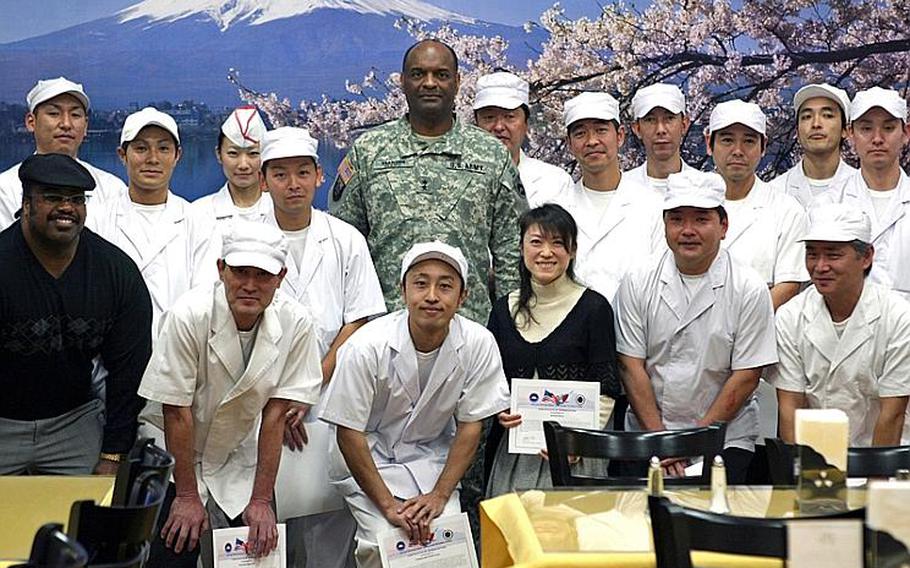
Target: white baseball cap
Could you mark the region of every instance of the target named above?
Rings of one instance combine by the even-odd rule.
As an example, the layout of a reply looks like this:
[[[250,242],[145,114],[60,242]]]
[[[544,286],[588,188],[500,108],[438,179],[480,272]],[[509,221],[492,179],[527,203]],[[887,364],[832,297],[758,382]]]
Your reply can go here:
[[[692,207],[706,209],[712,209],[723,205],[725,200],[726,185],[722,177],[715,173],[707,173],[692,169],[670,174],[667,179],[667,190],[664,197],[663,210],[667,211],[679,207]]]
[[[865,212],[856,207],[841,203],[832,203],[820,205],[809,210],[809,225],[806,233],[797,240],[801,242],[814,241],[849,242],[856,240],[866,243],[872,243],[871,220]]]
[[[82,104],[87,112],[90,107],[90,101],[88,97],[85,93],[82,84],[73,82],[61,76],[57,78],[44,80],[39,80],[35,86],[30,90],[26,97],[27,105],[30,112],[34,112],[36,107],[42,103],[62,94],[69,94],[77,98]]]
[[[566,129],[576,121],[586,119],[597,119],[607,121],[620,121],[619,102],[608,93],[598,92],[584,92],[572,98],[565,102],[563,116]]]
[[[234,220],[222,238],[222,258],[227,265],[235,267],[246,266],[258,268],[276,276],[285,265],[288,248],[287,239],[281,230],[270,224],[254,222],[243,220]]]
[[[509,110],[513,110],[523,105],[529,105],[529,87],[528,82],[514,74],[506,72],[495,72],[481,77],[477,80],[475,97],[472,109],[477,110],[487,107],[496,107]]]
[[[175,139],[179,145],[180,141],[177,124],[171,116],[152,107],[146,107],[141,110],[131,114],[125,119],[121,133],[120,144],[134,140],[141,130],[147,126],[157,126],[162,128],[169,132]]]
[[[318,141],[311,136],[306,128],[283,126],[267,132],[262,136],[260,160],[263,164],[270,160],[293,157],[312,157],[318,164]]]
[[[267,129],[260,115],[255,107],[251,106],[244,106],[235,109],[227,118],[222,125],[221,130],[225,137],[235,145],[240,148],[248,148],[260,143],[261,140]]]
[[[897,91],[890,89],[886,89],[876,86],[869,89],[857,92],[851,104],[851,122],[857,119],[874,107],[880,107],[892,116],[901,120],[906,123],[907,121],[907,102]]]
[[[750,103],[737,99],[718,103],[712,111],[706,131],[708,135],[735,124],[741,124],[765,136],[766,132],[766,116],[758,105],[754,103]]]
[[[631,107],[633,118],[637,120],[645,116],[654,108],[661,107],[673,114],[685,113],[686,103],[685,98],[681,90],[675,85],[664,83],[656,83],[638,90],[632,98]]]
[[[847,122],[849,123],[850,119],[850,99],[846,92],[842,89],[826,84],[810,84],[804,86],[798,90],[794,96],[793,104],[795,112],[798,114],[801,107],[805,101],[811,98],[820,97],[829,99],[837,103],[844,113]]]
[[[414,244],[405,254],[402,261],[400,278],[404,282],[405,275],[411,267],[420,262],[433,259],[442,261],[452,266],[460,276],[463,282],[467,284],[468,268],[468,263],[460,249],[439,241],[435,241],[418,243]]]

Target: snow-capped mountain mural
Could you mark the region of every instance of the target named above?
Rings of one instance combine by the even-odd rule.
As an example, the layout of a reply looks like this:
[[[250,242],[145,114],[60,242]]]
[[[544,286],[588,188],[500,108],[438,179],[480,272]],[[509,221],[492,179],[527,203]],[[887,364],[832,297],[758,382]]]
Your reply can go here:
[[[33,38],[0,45],[0,101],[22,101],[36,79],[62,75],[84,83],[96,108],[123,108],[133,103],[143,105],[150,101],[194,99],[215,106],[237,104],[237,90],[225,79],[229,69],[237,69],[244,84],[254,89],[279,92],[293,100],[319,98],[323,93],[333,97],[346,96],[345,79],[358,80],[374,68],[381,75],[400,68],[402,53],[413,41],[406,31],[393,26],[397,19],[405,17],[426,22],[430,27],[448,23],[467,34],[499,35],[511,42],[510,59],[521,65],[544,39],[541,31],[528,35],[522,28],[488,23],[442,9],[420,0],[144,0],[108,17]]]

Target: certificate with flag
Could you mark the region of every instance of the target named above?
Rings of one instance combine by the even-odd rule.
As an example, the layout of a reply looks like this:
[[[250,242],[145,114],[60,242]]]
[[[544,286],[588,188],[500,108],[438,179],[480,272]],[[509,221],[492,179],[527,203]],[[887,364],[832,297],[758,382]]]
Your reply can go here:
[[[514,379],[511,382],[511,414],[521,414],[522,423],[509,431],[509,452],[515,454],[536,454],[546,447],[543,430],[543,422],[550,420],[555,421],[564,426],[594,429],[598,427],[600,382]]]

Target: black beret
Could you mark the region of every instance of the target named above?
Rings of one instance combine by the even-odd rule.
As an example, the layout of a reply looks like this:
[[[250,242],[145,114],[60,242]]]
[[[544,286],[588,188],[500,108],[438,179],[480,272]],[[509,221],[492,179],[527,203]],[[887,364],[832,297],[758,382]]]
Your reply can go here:
[[[89,192],[95,188],[95,180],[87,169],[74,159],[67,155],[50,153],[52,154],[34,154],[25,159],[20,166],[18,175],[24,187],[32,185],[39,185],[49,187],[78,189]]]

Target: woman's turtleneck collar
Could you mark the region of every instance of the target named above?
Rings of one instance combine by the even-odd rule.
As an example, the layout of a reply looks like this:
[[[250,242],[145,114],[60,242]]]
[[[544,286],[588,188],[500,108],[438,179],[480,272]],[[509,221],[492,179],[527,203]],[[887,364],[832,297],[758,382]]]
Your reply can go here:
[[[542,306],[563,300],[573,292],[584,288],[568,277],[566,273],[564,273],[547,285],[541,284],[531,277],[531,286],[537,301],[532,303],[538,306]]]

